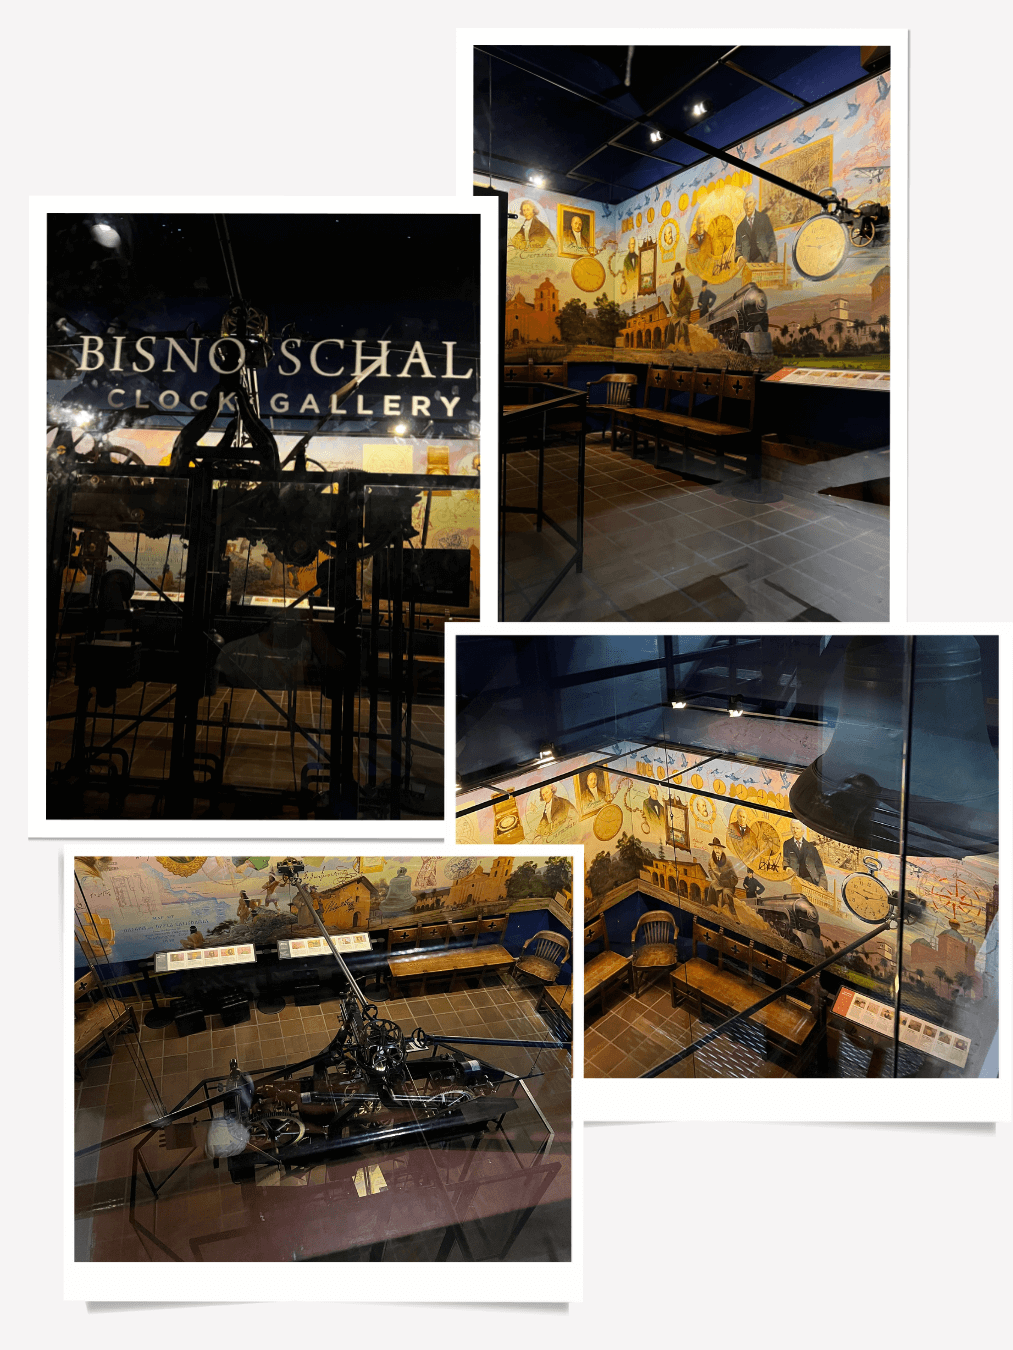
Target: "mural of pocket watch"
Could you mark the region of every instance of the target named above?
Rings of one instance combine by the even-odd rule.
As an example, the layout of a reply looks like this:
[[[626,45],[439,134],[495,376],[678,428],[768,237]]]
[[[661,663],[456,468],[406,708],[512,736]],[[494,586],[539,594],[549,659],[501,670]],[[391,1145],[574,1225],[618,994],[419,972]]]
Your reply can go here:
[[[856,917],[868,924],[878,924],[888,918],[893,907],[893,902],[890,891],[874,874],[882,868],[876,857],[865,856],[862,860],[868,870],[863,873],[853,873],[843,883],[842,896],[847,906]]]
[[[792,260],[796,270],[809,280],[824,280],[835,274],[842,265],[848,250],[848,238],[843,224],[824,212],[809,219],[796,234],[792,250]]]

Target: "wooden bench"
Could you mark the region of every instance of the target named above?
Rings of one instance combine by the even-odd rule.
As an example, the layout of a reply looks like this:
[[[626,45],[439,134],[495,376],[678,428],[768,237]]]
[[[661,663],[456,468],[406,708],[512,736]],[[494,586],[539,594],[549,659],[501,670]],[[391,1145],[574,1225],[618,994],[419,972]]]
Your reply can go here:
[[[75,1001],[74,1050],[75,1076],[80,1078],[89,1059],[104,1048],[112,1054],[116,1035],[123,1030],[137,1031],[138,1027],[133,1009],[116,999],[106,996],[91,1001],[93,996],[101,993],[99,982],[93,972],[89,972],[75,983],[74,993]]]
[[[702,449],[709,457],[719,453],[732,459],[726,466],[738,474],[746,471],[745,455],[756,444],[755,413],[756,377],[739,373],[651,366],[648,371],[642,407],[629,410],[621,419],[628,422],[632,435],[631,454],[636,457],[638,431],[653,438],[655,467],[659,466],[661,444],[678,442],[683,453],[683,466],[687,472],[712,467],[716,460],[697,460]],[[687,411],[672,411],[669,405],[673,395],[687,395],[689,400]],[[664,394],[661,408],[650,406],[649,398],[658,392]]]
[[[671,977],[672,1007],[682,1000],[688,1002],[698,1018],[705,1006],[725,1015],[744,1011],[770,991],[771,987],[762,977],[766,976],[780,985],[803,973],[803,968],[791,965],[783,955],[770,953],[757,948],[754,941],[745,942],[730,936],[721,928],[711,928],[693,920],[693,957],[673,970]],[[817,991],[809,995],[811,1002],[804,1005],[805,994],[800,989],[750,1015],[749,1020],[763,1030],[768,1046],[794,1057],[801,1056],[819,1026],[821,1001]],[[717,954],[717,963],[698,957],[698,945],[704,945]],[[726,958],[745,968],[745,976],[725,968]]]
[[[493,918],[439,925],[440,932],[454,943],[436,951],[428,951],[418,943],[413,951],[400,956],[388,956],[388,963],[391,975],[389,997],[399,997],[402,984],[418,984],[423,995],[429,990],[431,982],[444,981],[449,989],[462,979],[472,976],[479,978],[492,974],[498,976],[513,965],[516,958],[497,942],[479,943],[482,936],[503,937],[508,923],[508,916]],[[410,929],[391,929],[391,938],[410,932],[424,938],[428,930],[424,925]],[[471,936],[470,946],[465,940]]]
[[[610,949],[604,916],[600,915],[597,919],[584,926],[584,947],[601,941],[604,949],[588,961],[585,956],[584,975],[584,994],[585,1010],[595,1001],[600,1002],[601,1014],[605,1015],[605,995],[624,982],[628,983],[628,971],[630,959]]]

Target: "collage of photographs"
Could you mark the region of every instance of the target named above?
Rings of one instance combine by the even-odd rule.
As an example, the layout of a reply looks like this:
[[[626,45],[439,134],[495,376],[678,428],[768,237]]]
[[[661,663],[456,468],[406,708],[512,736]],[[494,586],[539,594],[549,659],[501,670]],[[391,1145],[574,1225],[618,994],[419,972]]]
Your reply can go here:
[[[40,619],[31,655],[29,837],[59,855],[62,883],[61,1038],[63,1298],[88,1302],[452,1301],[596,1305],[594,1194],[618,1186],[626,1224],[652,1205],[653,1154],[601,1171],[602,1124],[662,1128],[675,1172],[727,1170],[759,1229],[776,1191],[807,1225],[840,1211],[805,1209],[812,1182],[762,1170],[762,1145],[722,1148],[724,1124],[994,1129],[1010,1120],[1009,953],[1000,954],[1000,865],[1009,841],[1009,739],[998,713],[1013,661],[1006,619],[912,618],[908,610],[908,32],[871,25],[868,33],[647,31],[458,30],[458,195],[33,197],[35,345],[47,347],[44,566],[30,569]],[[686,1210],[677,1204],[645,1231],[687,1245]],[[679,1143],[701,1121],[715,1127],[713,1152]],[[322,1281],[317,1263],[357,1263],[354,1280]]]

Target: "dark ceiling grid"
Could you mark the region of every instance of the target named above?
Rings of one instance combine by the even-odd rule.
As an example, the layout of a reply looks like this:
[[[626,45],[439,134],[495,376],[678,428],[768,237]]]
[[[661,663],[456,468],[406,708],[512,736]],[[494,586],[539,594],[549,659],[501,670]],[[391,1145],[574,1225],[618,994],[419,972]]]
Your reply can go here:
[[[612,205],[621,202],[705,161],[761,138],[772,127],[868,79],[856,47],[636,48],[629,92],[622,83],[627,48],[610,48],[543,47],[476,49],[476,171],[524,183],[527,171],[536,166],[545,174],[547,187],[558,193],[574,192]],[[488,71],[490,58],[503,64],[504,76],[493,99],[494,143],[490,162],[488,143]],[[688,109],[694,100],[711,97],[717,109],[704,123],[693,119]],[[651,145],[648,133],[655,126],[667,137],[660,145]],[[673,138],[693,128],[696,147]],[[545,166],[568,162],[570,172]],[[515,88],[524,88],[524,98],[515,98]]]

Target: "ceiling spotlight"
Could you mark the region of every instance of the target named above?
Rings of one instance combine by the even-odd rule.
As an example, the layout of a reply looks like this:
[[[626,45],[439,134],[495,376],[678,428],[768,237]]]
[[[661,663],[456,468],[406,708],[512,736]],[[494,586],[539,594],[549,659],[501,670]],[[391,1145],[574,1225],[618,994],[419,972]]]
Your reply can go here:
[[[657,130],[651,130],[649,140],[653,143],[660,143],[663,138],[662,133]]]
[[[532,171],[528,176],[528,181],[539,188],[544,187],[546,181],[544,176],[536,171]]]
[[[462,784],[459,778],[456,781],[455,789],[456,793],[460,793],[462,790]]]
[[[555,748],[552,744],[548,743],[540,747],[538,758],[540,762],[547,763],[555,760]]]
[[[406,423],[400,422],[393,427],[393,434],[400,436],[406,435],[407,430]]]
[[[673,709],[685,709],[687,706],[687,696],[681,691],[674,691],[670,696],[670,704]]]
[[[692,105],[692,115],[696,118],[701,118],[710,114],[713,110],[713,102],[709,99],[702,99]]]
[[[85,410],[80,410],[75,415],[74,420],[76,425],[84,427],[92,422],[92,414]]]
[[[727,710],[730,717],[741,717],[743,714],[742,701],[740,697],[736,696],[729,697]]]
[[[121,242],[119,233],[110,225],[103,221],[97,221],[91,227],[92,238],[100,245],[106,248],[113,249],[117,248]]]

